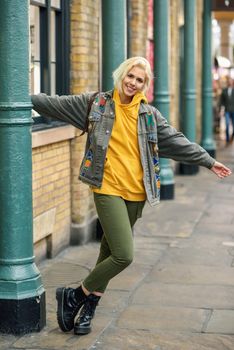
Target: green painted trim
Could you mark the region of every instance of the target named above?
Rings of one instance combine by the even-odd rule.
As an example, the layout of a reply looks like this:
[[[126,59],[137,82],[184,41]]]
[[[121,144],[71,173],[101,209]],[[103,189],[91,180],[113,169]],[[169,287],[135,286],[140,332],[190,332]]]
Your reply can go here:
[[[213,100],[212,77],[212,60],[211,47],[212,23],[211,4],[211,0],[204,0],[203,17],[203,46],[202,57],[202,136],[201,145],[210,153],[215,154],[216,145],[213,134],[213,115],[212,104]]]
[[[18,259],[0,259],[0,264],[9,265],[15,265],[28,264],[34,262],[35,256],[30,257],[21,259],[20,258]],[[1,271],[0,274],[1,276]]]
[[[29,120],[21,118],[12,118],[8,119],[0,118],[0,125],[4,126],[5,125],[32,125],[33,123],[33,119]]]
[[[184,67],[183,94],[183,119],[182,123],[183,127],[183,131],[187,138],[192,142],[196,141],[196,81],[195,51],[195,13],[195,0],[185,0],[184,3],[184,16],[185,20],[184,29]]]
[[[168,37],[168,16],[169,4],[167,0],[154,0],[154,40],[155,44],[154,59],[154,76],[158,77],[154,80],[154,99],[153,104],[162,114],[169,122],[170,105],[169,82],[169,69],[168,48],[169,44]],[[161,186],[170,186],[174,184],[174,175],[168,159],[160,159],[160,178]],[[174,190],[169,192],[174,193]],[[164,198],[161,196],[162,200]]]
[[[127,7],[126,0],[102,0],[102,90],[105,91],[109,90],[113,88],[113,83],[112,74],[115,69],[127,58]]]
[[[32,161],[31,126],[32,122],[31,113],[31,102],[29,94],[29,27],[29,7],[28,0],[16,0],[12,1],[2,0],[0,4],[0,79],[1,83],[0,98],[0,147],[1,151],[0,164],[1,173],[0,180],[0,201],[1,205],[0,216],[0,296],[1,302],[5,299],[15,300],[37,296],[44,293],[40,273],[34,262],[33,249],[32,190]]]
[[[27,102],[26,103],[24,102],[0,102],[0,110],[31,110],[32,108],[32,104]]]

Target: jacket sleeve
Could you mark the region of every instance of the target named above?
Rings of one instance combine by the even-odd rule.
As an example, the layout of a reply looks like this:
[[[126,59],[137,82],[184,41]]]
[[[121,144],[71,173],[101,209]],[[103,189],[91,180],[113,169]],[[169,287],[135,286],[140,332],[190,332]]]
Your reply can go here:
[[[84,131],[86,125],[86,121],[89,102],[92,95],[92,93],[87,93],[79,95],[58,96],[58,95],[53,96],[49,96],[43,93],[41,94],[31,96],[31,100],[33,105],[33,109],[43,116],[50,117],[59,120],[64,121]]]
[[[182,133],[177,131],[174,127],[170,126],[165,118],[156,110],[155,110],[157,125],[158,135],[158,139],[159,157],[168,158],[190,164],[195,164],[206,167],[210,169],[215,164],[215,159],[210,156],[206,150],[196,143],[191,143]]]

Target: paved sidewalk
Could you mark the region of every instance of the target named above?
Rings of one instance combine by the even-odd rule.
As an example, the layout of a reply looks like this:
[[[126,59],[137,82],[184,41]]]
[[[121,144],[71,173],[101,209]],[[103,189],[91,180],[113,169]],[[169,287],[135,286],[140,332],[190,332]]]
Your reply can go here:
[[[0,336],[0,350],[22,349],[35,350],[75,349],[80,350],[234,350],[234,187],[234,175],[224,180],[219,180],[207,169],[201,168],[197,176],[176,176],[176,195],[174,201],[164,201],[156,208],[145,207],[143,219],[139,220],[135,230],[135,262],[112,281],[97,310],[92,333],[86,336],[79,337],[71,333],[62,333],[57,326],[56,315],[55,290],[57,286],[65,285],[76,286],[87,274],[94,264],[98,254],[98,243],[92,243],[82,246],[68,248],[53,260],[42,263],[40,268],[47,294],[47,325],[41,332],[18,337],[4,335]],[[227,147],[220,145],[217,158],[234,169],[234,145]]]

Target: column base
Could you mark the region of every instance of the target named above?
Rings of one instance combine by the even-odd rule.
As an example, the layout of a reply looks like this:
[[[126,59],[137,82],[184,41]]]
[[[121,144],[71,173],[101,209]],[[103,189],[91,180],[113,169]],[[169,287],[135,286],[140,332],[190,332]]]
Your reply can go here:
[[[212,150],[206,150],[209,154],[211,157],[215,158],[216,156],[216,150],[214,149],[210,149]]]
[[[178,173],[181,175],[194,175],[198,173],[199,171],[199,166],[197,165],[193,165],[181,163],[179,163]]]
[[[172,184],[164,184],[166,185],[161,184],[160,191],[160,198],[161,200],[165,200],[174,199],[174,183]]]
[[[28,333],[35,332],[39,332],[46,324],[46,310],[45,291],[39,296],[37,296],[30,298],[18,300],[6,299],[0,299],[0,332],[7,334],[22,335]]]

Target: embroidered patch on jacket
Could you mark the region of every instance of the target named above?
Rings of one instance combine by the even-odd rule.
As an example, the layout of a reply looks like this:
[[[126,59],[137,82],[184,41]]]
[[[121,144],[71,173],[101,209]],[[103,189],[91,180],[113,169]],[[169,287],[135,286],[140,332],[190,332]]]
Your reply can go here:
[[[153,158],[154,170],[156,174],[159,174],[160,171],[159,162],[158,158],[154,156]]]
[[[83,168],[81,174],[83,177],[85,174],[85,173],[90,166],[91,166],[93,158],[93,154],[92,150],[88,150],[87,154],[86,155]]]
[[[160,171],[159,162],[158,157],[157,159],[154,155],[153,160],[154,168],[155,176],[156,186],[158,191],[160,191],[160,174],[159,176]]]
[[[99,101],[99,109],[101,113],[104,113],[106,101],[107,100],[103,97],[101,97]]]
[[[147,114],[147,122],[148,126],[154,127],[154,122],[153,115],[151,114]]]
[[[156,174],[155,173],[156,185],[158,190],[160,190],[160,176]]]
[[[94,104],[99,107],[99,111],[102,113],[104,113],[105,108],[106,100],[103,96],[99,96],[99,95],[95,97]]]

